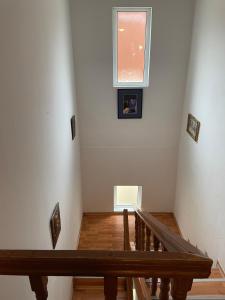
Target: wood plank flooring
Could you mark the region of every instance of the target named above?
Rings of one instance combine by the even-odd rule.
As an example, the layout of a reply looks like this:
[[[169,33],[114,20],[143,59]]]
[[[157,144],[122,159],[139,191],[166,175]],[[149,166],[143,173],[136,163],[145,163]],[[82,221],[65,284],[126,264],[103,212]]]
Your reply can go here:
[[[94,214],[92,215],[84,215],[83,217],[81,229],[79,245],[78,249],[81,250],[123,250],[123,215],[98,215]],[[134,216],[129,216],[130,234],[130,240],[134,240]]]
[[[123,215],[97,214],[88,214],[83,216],[80,237],[79,246],[79,250],[123,250]],[[170,230],[177,234],[180,234],[180,232],[175,219],[172,213],[152,213],[159,221],[168,226]],[[135,219],[134,215],[129,215],[130,241],[134,241],[135,223]]]

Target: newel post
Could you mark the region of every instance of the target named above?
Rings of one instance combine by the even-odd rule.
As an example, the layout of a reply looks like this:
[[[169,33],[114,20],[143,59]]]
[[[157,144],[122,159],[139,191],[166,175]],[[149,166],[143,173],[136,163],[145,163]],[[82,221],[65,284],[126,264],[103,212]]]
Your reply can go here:
[[[32,291],[35,293],[36,297],[37,300],[47,300],[48,296],[47,286],[48,280],[48,278],[47,277],[37,276],[29,276],[30,283]]]
[[[193,279],[185,278],[173,278],[171,282],[171,293],[173,300],[186,300],[188,291],[190,291],[192,287]]]

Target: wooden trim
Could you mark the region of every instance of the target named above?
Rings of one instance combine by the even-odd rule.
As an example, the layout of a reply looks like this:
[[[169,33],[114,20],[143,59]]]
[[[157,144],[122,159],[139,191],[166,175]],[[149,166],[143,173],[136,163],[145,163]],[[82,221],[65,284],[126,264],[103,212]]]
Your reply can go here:
[[[178,277],[205,278],[210,275],[212,260],[207,258],[187,253],[154,252],[128,251],[103,251],[95,250],[89,251],[85,250],[75,251],[66,251],[58,250],[54,251],[48,250],[0,250],[0,275],[20,275],[24,276],[29,275],[54,276],[96,276],[137,277]]]

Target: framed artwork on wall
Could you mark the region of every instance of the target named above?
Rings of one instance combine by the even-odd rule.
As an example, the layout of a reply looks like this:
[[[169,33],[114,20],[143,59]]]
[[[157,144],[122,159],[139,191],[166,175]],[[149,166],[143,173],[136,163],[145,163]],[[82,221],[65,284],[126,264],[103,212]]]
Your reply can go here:
[[[188,114],[187,129],[188,134],[193,138],[195,142],[198,142],[200,129],[200,123],[192,114]]]
[[[74,140],[76,135],[76,122],[75,115],[73,115],[71,119],[71,128],[72,140]]]
[[[57,203],[52,214],[50,221],[50,225],[52,240],[53,249],[55,249],[58,239],[61,229],[61,223],[60,212],[59,203]]]
[[[141,89],[118,89],[118,119],[137,119],[142,118],[142,106],[143,90]]]

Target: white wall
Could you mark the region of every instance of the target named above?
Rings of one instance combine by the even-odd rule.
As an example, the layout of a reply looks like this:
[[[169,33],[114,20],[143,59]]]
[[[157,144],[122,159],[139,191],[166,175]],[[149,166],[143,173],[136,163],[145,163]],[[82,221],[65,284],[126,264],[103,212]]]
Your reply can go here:
[[[94,1],[84,0],[71,0],[72,7],[74,38],[76,47],[75,60],[79,110],[81,115],[81,153],[82,163],[84,211],[113,211],[113,186],[118,185],[136,185],[143,186],[143,209],[155,211],[172,211],[174,202],[177,161],[178,141],[186,75],[186,67],[188,63],[194,1],[178,0],[142,0],[138,1],[130,0],[98,0]],[[150,80],[150,86],[144,90],[143,118],[138,120],[117,120],[117,101],[116,90],[112,86],[113,79],[112,64],[112,6],[153,6],[153,23]]]
[[[52,249],[49,225],[50,216],[56,203],[60,202],[62,225],[62,231],[58,242],[57,249],[74,249],[78,234],[81,217],[81,200],[79,144],[78,139],[72,143],[70,129],[70,118],[76,112],[70,25],[70,21],[68,13],[68,5],[66,0],[1,0],[0,7],[0,151],[0,248],[18,249]],[[0,277],[0,299],[14,300],[19,299],[27,300],[35,299],[30,287],[28,278],[17,279]],[[49,281],[49,298],[54,300],[71,299],[71,279],[55,279]]]
[[[175,211],[178,222],[184,236],[188,238],[201,249],[207,251],[209,255],[215,259],[219,259],[225,269],[225,236],[224,232],[225,224],[225,187],[224,183],[225,173],[225,154],[224,150],[225,144],[225,120],[224,116],[225,106],[225,37],[224,33],[225,23],[225,0],[200,0],[197,3],[193,33],[193,37],[185,104],[184,106],[183,121],[180,148]],[[185,132],[187,117],[189,112],[195,115],[201,123],[199,143],[195,143]]]

